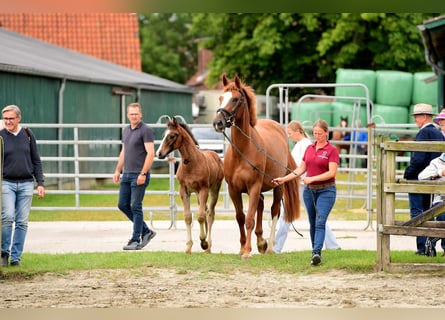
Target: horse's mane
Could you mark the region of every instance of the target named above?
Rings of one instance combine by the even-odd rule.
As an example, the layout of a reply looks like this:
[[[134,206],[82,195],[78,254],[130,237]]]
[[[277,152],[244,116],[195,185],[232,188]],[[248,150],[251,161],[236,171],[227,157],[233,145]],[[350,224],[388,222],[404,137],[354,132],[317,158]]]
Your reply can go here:
[[[236,75],[233,82],[227,82],[224,88],[224,92],[240,90],[245,94],[246,103],[247,103],[250,115],[250,123],[253,128],[256,124],[258,119],[257,114],[256,99],[254,91],[251,87],[247,85],[241,80]],[[222,76],[225,78],[225,75]]]
[[[198,141],[196,139],[192,133],[191,130],[187,124],[180,122],[179,122],[175,119],[174,118],[173,122],[169,122],[168,125],[169,128],[173,128],[177,126],[175,125],[178,125],[185,130],[192,139],[194,141],[195,145],[199,145]]]

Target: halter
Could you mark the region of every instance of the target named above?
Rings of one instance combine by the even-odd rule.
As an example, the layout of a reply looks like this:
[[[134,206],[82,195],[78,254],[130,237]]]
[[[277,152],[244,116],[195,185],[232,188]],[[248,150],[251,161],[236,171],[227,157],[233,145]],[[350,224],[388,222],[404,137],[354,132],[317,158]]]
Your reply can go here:
[[[235,123],[234,120],[240,108],[243,104],[245,99],[245,94],[243,90],[236,90],[240,92],[241,96],[241,97],[238,101],[233,112],[227,111],[226,109],[222,108],[217,109],[217,114],[218,112],[222,113],[225,122],[225,126],[226,128],[230,128]]]

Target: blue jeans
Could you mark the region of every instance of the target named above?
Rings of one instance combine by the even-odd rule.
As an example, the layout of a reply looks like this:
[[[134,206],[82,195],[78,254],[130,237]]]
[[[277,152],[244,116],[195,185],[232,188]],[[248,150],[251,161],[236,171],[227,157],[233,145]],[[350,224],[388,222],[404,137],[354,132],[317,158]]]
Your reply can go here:
[[[145,194],[145,190],[150,181],[150,173],[147,174],[145,183],[141,185],[137,185],[137,180],[139,173],[123,173],[120,183],[120,187],[118,204],[118,208],[127,216],[129,220],[133,222],[133,232],[131,240],[140,242],[141,236],[151,231],[144,221],[143,216],[142,204]]]
[[[332,185],[318,190],[311,189],[307,186],[304,187],[303,198],[308,216],[310,228],[310,234],[312,246],[312,254],[321,254],[325,237],[326,222],[336,200],[336,186]]]
[[[11,262],[16,261],[20,261],[24,246],[25,238],[27,233],[29,213],[31,208],[34,186],[34,182],[16,182],[2,181],[2,235],[1,252],[9,255]]]
[[[419,215],[431,207],[431,194],[420,194],[410,193],[408,194],[410,210],[410,215],[411,219]],[[416,236],[416,242],[417,252],[425,252],[426,236]]]

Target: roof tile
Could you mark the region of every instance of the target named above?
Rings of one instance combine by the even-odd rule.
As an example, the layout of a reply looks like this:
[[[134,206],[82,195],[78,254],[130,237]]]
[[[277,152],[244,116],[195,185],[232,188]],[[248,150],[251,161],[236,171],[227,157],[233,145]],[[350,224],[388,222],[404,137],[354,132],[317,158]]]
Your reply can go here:
[[[0,13],[0,27],[13,31],[47,42],[117,64],[136,70],[141,72],[141,63],[138,18],[136,13]]]

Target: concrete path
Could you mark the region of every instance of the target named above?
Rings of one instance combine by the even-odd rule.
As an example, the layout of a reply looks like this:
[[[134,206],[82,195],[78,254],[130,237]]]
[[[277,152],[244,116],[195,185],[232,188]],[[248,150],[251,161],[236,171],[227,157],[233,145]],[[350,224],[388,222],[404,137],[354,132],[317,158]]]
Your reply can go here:
[[[121,251],[123,246],[128,240],[131,234],[132,224],[126,221],[116,222],[30,222],[25,247],[25,252],[42,253],[64,253]],[[328,221],[342,249],[376,250],[377,244],[375,223],[367,228],[367,221]],[[164,251],[183,252],[185,247],[186,232],[184,223],[181,219],[171,229],[169,221],[154,221],[153,226],[158,235],[142,250],[150,251]],[[213,236],[212,253],[239,253],[239,233],[236,221],[228,220],[215,221],[213,228]],[[304,237],[300,237],[291,227],[283,251],[295,251],[310,250],[311,246],[308,229],[308,224],[306,220],[301,219],[293,223],[295,227]],[[415,250],[415,237],[391,236],[391,250]],[[191,252],[200,252],[198,223],[194,222],[192,234],[194,244]],[[270,231],[267,221],[264,225],[264,236],[268,238]],[[257,254],[256,245],[251,253]],[[252,243],[256,243],[255,235]]]

